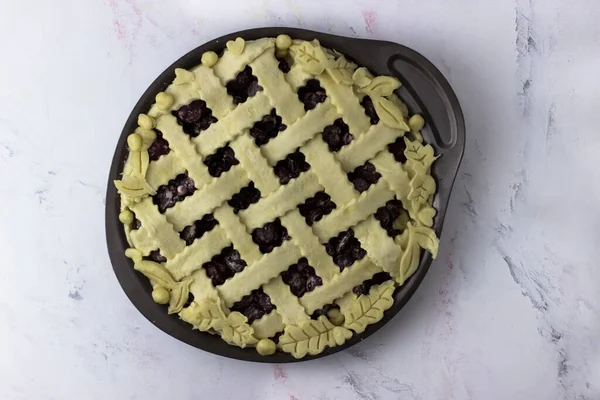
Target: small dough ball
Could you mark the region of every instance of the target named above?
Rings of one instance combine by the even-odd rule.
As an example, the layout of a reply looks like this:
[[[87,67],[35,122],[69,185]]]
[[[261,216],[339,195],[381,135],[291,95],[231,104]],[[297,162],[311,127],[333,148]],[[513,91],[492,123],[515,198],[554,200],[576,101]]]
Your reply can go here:
[[[277,36],[275,44],[277,49],[282,50],[287,50],[292,44],[292,40],[290,36],[285,34],[282,34]]]
[[[410,126],[411,131],[419,131],[424,128],[425,122],[422,116],[418,114],[414,114],[416,115],[411,116],[408,122],[409,128]]]
[[[120,222],[126,225],[131,225],[134,221],[134,215],[129,209],[125,209],[119,214],[119,218]]]
[[[129,147],[131,151],[140,151],[141,148],[143,144],[143,141],[140,135],[133,133],[135,134],[130,134],[127,139],[127,142]]]
[[[275,55],[277,59],[285,58],[288,53],[288,50],[275,49]]]
[[[142,113],[143,114],[139,114],[138,119],[138,125],[145,130],[150,130],[154,128],[155,126],[155,120],[151,117],[147,115]]]
[[[152,292],[152,297],[155,302],[159,304],[166,304],[169,302],[170,298],[170,294],[168,290],[166,288],[158,286]]]
[[[337,326],[338,326],[342,325],[344,321],[344,317],[343,315],[338,308],[331,308],[327,313],[327,315],[331,323]]]
[[[276,345],[274,341],[270,339],[264,338],[257,343],[256,348],[257,352],[261,355],[265,356],[274,354],[276,351]]]
[[[169,94],[164,92],[161,92],[157,94],[155,98],[157,106],[162,110],[167,110],[174,104],[174,100],[173,96]]]
[[[201,57],[201,64],[207,67],[210,68],[215,65],[218,61],[218,55],[213,51],[208,51],[204,53],[203,53]]]
[[[138,262],[142,260],[142,253],[138,250],[134,248],[130,248],[125,251],[126,258],[127,257],[131,259],[135,262]]]

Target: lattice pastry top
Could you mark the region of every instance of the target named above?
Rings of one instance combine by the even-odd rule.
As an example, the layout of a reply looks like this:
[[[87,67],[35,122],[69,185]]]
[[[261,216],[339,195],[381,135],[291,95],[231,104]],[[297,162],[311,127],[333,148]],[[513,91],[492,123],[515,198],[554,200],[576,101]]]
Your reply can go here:
[[[130,247],[125,253],[134,261],[134,268],[150,278],[153,299],[200,330],[220,335],[228,343],[242,347],[253,345],[262,356],[281,350],[298,358],[319,353],[327,346],[336,346],[378,321],[393,303],[393,292],[417,269],[422,248],[436,255],[439,241],[431,228],[436,211],[431,206],[436,185],[429,171],[435,159],[433,147],[424,144],[420,131],[425,122],[419,114],[408,118],[408,110],[394,92],[401,84],[393,77],[375,77],[334,50],[322,48],[317,40],[309,42],[282,36],[246,42],[240,38],[229,42],[221,57],[212,51],[204,54],[199,65],[191,70],[176,69],[174,82],[159,94],[147,114],[139,114],[139,127],[128,138],[129,153],[121,180],[115,183],[121,195],[121,216]]]

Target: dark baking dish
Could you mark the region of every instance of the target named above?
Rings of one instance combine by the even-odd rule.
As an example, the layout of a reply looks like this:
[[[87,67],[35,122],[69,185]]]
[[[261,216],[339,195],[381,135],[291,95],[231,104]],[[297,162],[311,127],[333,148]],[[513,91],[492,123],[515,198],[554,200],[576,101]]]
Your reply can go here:
[[[286,353],[278,352],[271,356],[261,356],[252,348],[243,349],[229,345],[218,336],[193,330],[189,324],[181,320],[175,315],[168,315],[164,307],[154,302],[151,296],[152,289],[146,277],[133,269],[132,261],[124,255],[127,245],[123,227],[118,218],[120,200],[112,180],[119,179],[127,153],[126,138],[137,126],[137,115],[146,112],[153,103],[155,95],[166,88],[175,79],[174,68],[189,69],[199,64],[202,53],[210,50],[218,52],[223,49],[227,41],[240,37],[249,40],[276,36],[285,32],[293,38],[307,40],[318,39],[324,47],[335,49],[351,58],[360,66],[366,67],[376,75],[395,75],[404,85],[396,92],[407,105],[411,113],[419,113],[423,115],[427,123],[422,133],[426,142],[431,144],[442,157],[433,165],[432,174],[438,186],[433,206],[438,210],[434,225],[437,235],[441,235],[443,223],[451,191],[464,150],[465,134],[464,118],[458,101],[449,84],[436,67],[419,53],[397,43],[342,37],[294,28],[259,28],[232,33],[210,41],[189,52],[166,69],[147,89],[135,106],[126,122],[117,145],[110,171],[107,188],[106,215],[106,230],[108,249],[115,274],[123,289],[136,308],[155,325],[168,334],[195,347],[226,357],[249,361],[280,363],[303,361],[324,357],[350,347],[374,333],[395,315],[408,301],[422,281],[432,262],[430,252],[424,252],[419,268],[409,280],[395,291],[395,303],[378,323],[371,325],[361,334],[356,334],[342,346],[327,349],[315,356],[307,356],[299,360]]]

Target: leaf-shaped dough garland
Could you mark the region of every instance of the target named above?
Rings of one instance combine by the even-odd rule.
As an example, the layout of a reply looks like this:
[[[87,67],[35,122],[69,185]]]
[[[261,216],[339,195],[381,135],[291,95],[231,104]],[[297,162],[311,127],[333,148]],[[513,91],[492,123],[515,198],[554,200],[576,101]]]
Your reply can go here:
[[[353,63],[347,61],[345,57],[342,56],[330,62],[330,65],[327,67],[326,71],[336,83],[346,85],[353,85],[353,78],[352,80],[353,73],[357,66]]]
[[[389,96],[397,89],[401,86],[401,83],[395,78],[388,76],[379,76],[372,79],[365,87],[362,87],[358,90],[370,96],[371,98],[376,97],[385,97]]]
[[[341,345],[352,336],[352,332],[344,327],[334,326],[325,316],[321,316],[316,320],[307,320],[300,326],[288,325],[283,335],[279,339],[278,347],[296,358],[302,358],[307,354],[314,355],[322,352],[327,346],[332,347],[337,345]]]
[[[314,46],[310,43],[305,41],[298,45],[292,45],[289,50],[289,51],[294,57],[297,60],[302,64],[305,70],[314,75],[318,75],[322,73],[326,67],[328,67],[330,62],[320,46]]]
[[[353,82],[355,86],[356,86],[360,89],[360,88],[364,88],[370,84],[372,79],[369,76],[368,70],[364,67],[361,67],[356,69],[352,77]]]
[[[230,312],[227,319],[227,323],[220,330],[222,339],[229,343],[232,343],[242,348],[250,344],[255,344],[259,341],[254,335],[254,330],[247,322],[247,317],[238,312]]]
[[[429,196],[435,192],[436,188],[436,184],[434,179],[430,175],[422,174],[416,174],[409,183],[410,189],[409,193],[407,197],[408,200],[416,203],[416,205],[426,204],[429,200]],[[418,211],[420,207],[414,207],[414,211]]]
[[[437,213],[436,209],[432,207],[428,206],[424,207],[418,212],[417,217],[418,221],[421,222],[424,226],[428,227],[432,227],[433,225],[433,219]]]
[[[154,283],[169,290],[170,292],[170,296],[168,312],[170,314],[179,312],[183,307],[187,301],[189,296],[189,288],[194,279],[190,277],[185,278],[179,282],[174,280],[166,268],[160,264],[154,262],[152,261],[142,260],[134,263],[134,268],[142,273]]]
[[[434,150],[432,146],[428,144],[424,146],[417,141],[412,141],[405,137],[406,148],[404,152],[405,155],[408,160],[412,160],[416,162],[421,164],[421,171],[425,172],[429,170],[429,169],[433,163],[438,157],[435,156]]]
[[[140,198],[150,194],[151,195],[155,194],[154,189],[148,184],[144,178],[137,176],[124,176],[122,180],[113,181],[118,191],[123,195],[134,198]]]
[[[407,132],[410,130],[406,122],[405,121],[401,111],[394,103],[387,99],[383,97],[372,97],[373,104],[375,108],[377,114],[380,118],[383,123],[392,128],[398,129]]]
[[[399,273],[396,277],[396,281],[401,285],[415,272],[419,264],[420,258],[420,248],[428,250],[434,259],[437,257],[439,244],[439,240],[434,232],[431,228],[420,226],[415,226],[411,223],[408,223],[406,231],[408,235],[408,242],[400,261]]]
[[[383,318],[384,311],[390,308],[393,304],[394,282],[389,281],[382,284],[378,285],[372,287],[368,295],[361,295],[344,313],[345,320],[344,325],[345,327],[353,330],[358,333],[362,333],[368,325],[378,322]]]
[[[195,301],[188,307],[182,310],[179,314],[181,318],[201,331],[205,331],[212,329],[220,333],[222,338],[229,343],[235,344],[241,347],[257,343],[258,339],[254,335],[254,330],[247,322],[247,318],[242,314],[238,312],[231,312],[226,316],[220,299],[205,299],[199,302]]]

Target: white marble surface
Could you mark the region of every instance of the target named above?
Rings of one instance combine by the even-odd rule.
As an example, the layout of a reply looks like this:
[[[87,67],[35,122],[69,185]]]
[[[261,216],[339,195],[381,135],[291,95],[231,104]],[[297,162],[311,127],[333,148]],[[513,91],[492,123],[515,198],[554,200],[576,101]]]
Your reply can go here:
[[[5,399],[486,399],[600,399],[600,272],[598,268],[600,176],[596,161],[600,150],[600,3],[596,0],[444,1],[327,0],[245,1],[74,0],[17,2],[0,1],[0,250],[0,398]],[[208,39],[236,30],[269,25],[296,26],[344,35],[394,40],[422,52],[447,75],[462,104],[468,127],[467,151],[452,198],[438,259],[413,299],[384,329],[354,348],[323,360],[293,365],[261,365],[229,360],[196,350],[167,336],[147,322],[126,299],[111,270],[104,239],[104,194],[110,160],[124,121],[143,90],[172,61]]]

